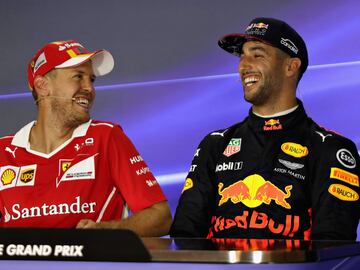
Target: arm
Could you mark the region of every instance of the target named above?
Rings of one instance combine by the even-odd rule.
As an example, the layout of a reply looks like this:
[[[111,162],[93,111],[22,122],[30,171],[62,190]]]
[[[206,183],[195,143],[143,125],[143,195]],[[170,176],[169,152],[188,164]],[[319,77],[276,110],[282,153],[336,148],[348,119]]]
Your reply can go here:
[[[360,208],[360,202],[359,198],[360,192],[359,184],[360,166],[360,160],[355,145],[350,141],[346,139],[337,137],[329,139],[324,142],[319,142],[322,149],[319,153],[318,161],[315,165],[317,168],[313,177],[312,194],[312,222],[311,239],[356,240],[356,233],[359,220]]]
[[[168,233],[172,218],[166,198],[154,176],[132,143],[129,139],[118,126],[114,126],[106,143],[106,149],[108,150],[101,153],[108,161],[108,167],[103,169],[109,169],[111,173],[110,180],[117,190],[116,195],[121,197],[122,201],[128,206],[132,213],[130,217],[120,219],[119,213],[111,213],[103,220],[96,222],[86,219],[81,221],[77,224],[77,228],[100,228],[129,229],[134,231],[141,236],[157,236],[164,235]]]
[[[215,166],[212,160],[211,156],[207,150],[211,148],[205,138],[196,151],[178,205],[172,226],[170,230],[170,235],[173,237],[207,237],[211,223],[211,218],[214,214],[214,209],[216,194],[213,186]]]
[[[89,228],[110,229],[128,229],[133,231],[139,235],[144,237],[149,236],[160,236],[168,234],[172,219],[169,207],[167,202],[162,202],[155,204],[148,208],[144,209],[133,215],[125,219],[115,220],[109,221],[105,221],[97,223],[91,220],[87,219],[80,220],[76,228],[89,229]]]

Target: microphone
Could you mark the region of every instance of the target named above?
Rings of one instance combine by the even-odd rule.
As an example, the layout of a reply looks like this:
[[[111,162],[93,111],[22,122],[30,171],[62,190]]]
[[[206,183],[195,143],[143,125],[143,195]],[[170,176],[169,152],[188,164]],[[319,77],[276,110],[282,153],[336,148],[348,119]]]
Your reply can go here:
[[[36,104],[38,104],[38,102],[46,98],[62,99],[68,100],[71,101],[69,100],[74,101],[76,101],[76,98],[70,98],[58,96],[50,96],[52,95],[49,96],[41,97],[36,100],[35,103]]]

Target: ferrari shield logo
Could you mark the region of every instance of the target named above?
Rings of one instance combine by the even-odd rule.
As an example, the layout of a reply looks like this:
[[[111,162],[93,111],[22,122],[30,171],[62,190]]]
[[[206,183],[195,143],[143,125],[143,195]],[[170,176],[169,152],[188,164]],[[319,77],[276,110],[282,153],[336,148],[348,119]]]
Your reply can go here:
[[[64,161],[63,161],[61,165],[62,169],[63,173],[64,172],[70,167],[71,163],[72,162]]]

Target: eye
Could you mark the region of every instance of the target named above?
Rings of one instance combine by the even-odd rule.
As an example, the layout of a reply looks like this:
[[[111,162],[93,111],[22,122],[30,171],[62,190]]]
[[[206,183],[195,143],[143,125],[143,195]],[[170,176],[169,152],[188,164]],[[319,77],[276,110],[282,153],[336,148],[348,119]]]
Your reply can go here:
[[[83,75],[82,77],[82,74],[77,74],[73,75],[73,78],[78,80],[82,79]]]

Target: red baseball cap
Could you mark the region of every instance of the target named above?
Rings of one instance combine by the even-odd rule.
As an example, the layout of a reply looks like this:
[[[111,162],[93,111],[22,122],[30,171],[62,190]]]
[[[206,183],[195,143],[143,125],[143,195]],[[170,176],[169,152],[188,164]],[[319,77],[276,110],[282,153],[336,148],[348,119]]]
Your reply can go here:
[[[114,59],[110,52],[106,50],[99,50],[94,52],[90,52],[78,42],[74,40],[68,40],[66,41],[59,41],[48,43],[37,52],[28,65],[28,81],[30,90],[33,90],[34,86],[34,80],[37,75],[44,75],[53,69],[57,69],[77,66],[91,59],[93,69],[95,76],[101,76],[110,73],[114,66]]]

